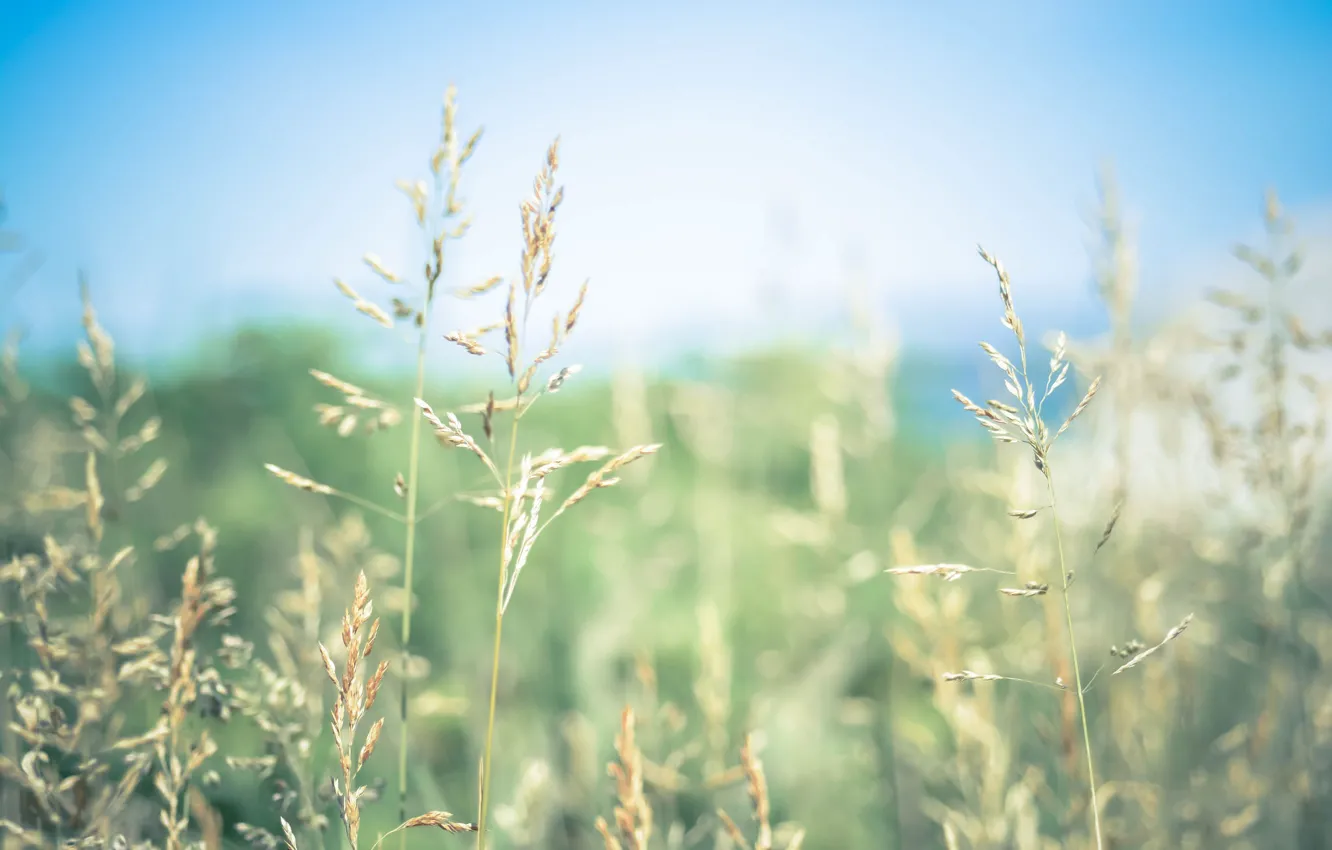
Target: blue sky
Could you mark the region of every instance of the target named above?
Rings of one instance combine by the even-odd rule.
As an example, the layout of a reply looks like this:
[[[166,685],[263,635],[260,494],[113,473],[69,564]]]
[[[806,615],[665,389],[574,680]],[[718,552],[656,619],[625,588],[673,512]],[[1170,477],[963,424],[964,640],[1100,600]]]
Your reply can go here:
[[[1321,2],[706,3],[306,2],[152,3],[148,2],[0,2],[0,175],[11,219],[49,258],[38,277],[0,304],[0,326],[21,322],[39,347],[77,332],[75,269],[88,268],[106,322],[132,354],[177,352],[250,316],[345,317],[348,307],[329,283],[336,274],[380,296],[359,257],[372,250],[399,268],[417,267],[416,236],[394,179],[421,177],[437,136],[441,95],[450,81],[459,85],[461,125],[485,124],[487,134],[463,187],[479,221],[450,266],[458,284],[514,270],[518,255],[517,207],[551,137],[561,134],[567,198],[555,270],[567,297],[585,276],[593,282],[584,342],[639,358],[701,342],[726,348],[769,332],[824,327],[838,315],[848,262],[863,268],[882,310],[912,345],[951,345],[993,326],[994,286],[973,251],[977,241],[1003,257],[1015,276],[1020,308],[1040,302],[1051,321],[1090,325],[1084,219],[1099,163],[1112,157],[1142,241],[1143,300],[1164,306],[1257,223],[1263,189],[1276,186],[1289,206],[1323,227],[1332,220],[1332,4]]]

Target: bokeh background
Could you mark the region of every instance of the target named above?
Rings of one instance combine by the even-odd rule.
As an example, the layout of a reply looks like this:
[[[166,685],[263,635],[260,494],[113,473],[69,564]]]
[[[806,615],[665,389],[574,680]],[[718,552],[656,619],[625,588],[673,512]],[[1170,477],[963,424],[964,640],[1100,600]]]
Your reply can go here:
[[[266,657],[280,618],[298,618],[303,565],[317,564],[324,632],[334,628],[358,569],[368,572],[393,650],[402,607],[402,528],[370,510],[285,487],[263,469],[270,462],[396,510],[393,477],[407,468],[407,424],[342,436],[313,410],[340,400],[309,369],[353,381],[411,416],[414,334],[377,327],[332,286],[337,276],[382,305],[410,290],[427,255],[398,181],[428,177],[446,86],[457,84],[459,132],[486,129],[459,187],[473,226],[445,255],[444,292],[517,271],[522,245],[518,208],[556,135],[564,196],[549,298],[565,306],[591,280],[579,326],[555,363],[584,368],[524,421],[520,448],[663,445],[550,529],[527,567],[505,625],[495,782],[500,846],[595,847],[615,789],[605,773],[623,705],[636,706],[661,847],[713,846],[716,806],[744,813],[744,786],[711,781],[735,763],[743,733],[755,732],[771,784],[774,822],[803,826],[805,847],[1088,847],[1084,770],[1071,693],[1010,681],[943,683],[942,673],[966,669],[1049,683],[1068,676],[1059,593],[1027,599],[997,593],[1018,579],[977,572],[954,582],[883,574],[891,566],[959,562],[1058,583],[1049,512],[1021,521],[1006,513],[1048,503],[1027,449],[994,445],[949,393],[997,398],[1004,383],[976,341],[1016,353],[980,243],[1005,261],[1040,381],[1056,331],[1066,331],[1073,375],[1044,411],[1057,428],[1096,374],[1104,387],[1054,453],[1083,670],[1102,670],[1087,696],[1109,847],[1332,847],[1332,691],[1323,667],[1332,647],[1323,468],[1332,231],[1332,13],[1327,3],[304,3],[5,2],[0,8],[0,326],[11,333],[0,434],[0,542],[14,555],[72,518],[34,509],[30,494],[80,482],[86,449],[69,396],[92,397],[74,349],[82,336],[80,279],[116,345],[118,375],[149,382],[123,433],[159,416],[160,434],[117,473],[124,488],[160,457],[167,471],[141,500],[111,505],[115,538],[143,549],[127,584],[140,614],[177,594],[182,557],[151,542],[201,515],[219,530],[218,571],[237,585],[236,631]],[[456,499],[486,486],[474,457],[427,442],[411,653],[412,804],[472,817],[489,682],[497,515]],[[429,341],[427,397],[438,410],[460,410],[508,387],[500,360],[470,357],[441,334],[497,319],[503,299],[440,299]],[[209,794],[229,846],[247,843],[238,822],[276,829],[279,776],[259,780],[218,758]],[[366,823],[391,828],[401,669],[394,665],[381,766],[386,802]],[[1190,629],[1131,672],[1110,676],[1110,646],[1156,642],[1190,613]],[[229,754],[263,753],[265,736],[239,715],[219,733]],[[409,281],[395,289],[365,266],[368,252]],[[27,655],[11,635],[5,666],[21,671]]]

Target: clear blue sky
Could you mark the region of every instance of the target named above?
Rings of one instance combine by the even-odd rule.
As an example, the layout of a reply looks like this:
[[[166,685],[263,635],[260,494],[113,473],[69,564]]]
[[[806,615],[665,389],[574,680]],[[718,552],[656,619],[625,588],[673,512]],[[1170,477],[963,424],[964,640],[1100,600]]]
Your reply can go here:
[[[794,327],[835,315],[846,257],[858,257],[909,342],[929,343],[971,333],[994,313],[992,284],[973,252],[977,241],[1006,258],[1025,302],[1043,301],[1054,316],[1085,314],[1086,257],[1081,209],[1092,200],[1098,163],[1112,156],[1142,235],[1145,297],[1149,300],[1252,230],[1267,185],[1316,218],[1332,207],[1332,2],[1012,2],[748,3],[270,2],[69,2],[0,0],[0,177],[11,211],[10,221],[51,257],[37,279],[0,305],[0,326],[22,321],[38,343],[68,337],[76,327],[74,269],[89,269],[107,322],[131,351],[178,350],[249,315],[341,315],[346,307],[328,281],[339,274],[378,295],[358,258],[372,250],[399,267],[416,266],[414,233],[394,179],[420,177],[436,139],[441,95],[449,81],[459,85],[462,125],[485,124],[487,135],[464,187],[480,221],[453,266],[459,283],[514,270],[518,254],[517,206],[550,138],[562,134],[568,199],[556,267],[568,289],[590,276],[595,290],[584,329],[596,342],[634,350],[686,340],[744,338],[769,319]]]

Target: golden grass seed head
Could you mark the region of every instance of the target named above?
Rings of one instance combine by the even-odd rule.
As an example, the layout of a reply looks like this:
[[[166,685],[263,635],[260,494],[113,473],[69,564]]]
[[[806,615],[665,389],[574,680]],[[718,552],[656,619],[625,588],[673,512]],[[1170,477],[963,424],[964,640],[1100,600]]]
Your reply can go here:
[[[412,818],[404,822],[400,828],[435,827],[451,833],[477,832],[477,824],[455,822],[451,813],[440,811],[433,811]]]

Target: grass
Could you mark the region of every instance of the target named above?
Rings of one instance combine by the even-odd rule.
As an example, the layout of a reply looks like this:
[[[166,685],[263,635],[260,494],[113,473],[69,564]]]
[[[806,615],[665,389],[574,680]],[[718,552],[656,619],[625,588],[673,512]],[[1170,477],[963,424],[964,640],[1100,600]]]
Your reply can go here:
[[[427,223],[432,198],[423,184],[401,184],[430,243],[420,308],[411,309],[395,298],[395,316],[412,320],[418,331],[415,387],[412,401],[420,415],[412,417],[407,476],[395,479],[394,491],[406,501],[404,557],[404,606],[402,616],[402,664],[406,667],[411,632],[422,422],[428,422],[441,444],[461,448],[477,456],[491,476],[495,491],[467,497],[476,505],[498,508],[501,518],[489,699],[477,805],[477,848],[486,847],[504,618],[518,580],[539,537],[551,523],[595,490],[615,485],[614,473],[660,448],[655,444],[634,446],[622,452],[588,445],[568,453],[558,448],[519,458],[519,423],[542,396],[556,394],[580,367],[567,365],[540,380],[540,368],[555,357],[577,323],[589,288],[584,284],[567,313],[553,316],[550,342],[529,359],[525,353],[526,330],[534,307],[548,287],[552,264],[556,214],[564,194],[554,183],[558,165],[558,142],[551,145],[534,184],[533,195],[521,205],[523,248],[519,273],[508,281],[506,303],[499,321],[473,331],[452,331],[443,337],[474,357],[490,354],[484,342],[488,334],[503,333],[501,355],[511,384],[508,398],[497,402],[494,393],[472,409],[482,413],[485,447],[465,431],[453,412],[441,419],[425,400],[425,358],[432,306],[442,271],[445,240],[462,237],[469,222],[448,228],[461,209],[456,198],[461,168],[477,147],[479,131],[460,149],[455,129],[455,94],[451,88],[445,98],[442,141],[430,167],[436,178],[435,197],[443,196],[438,215],[444,228],[432,235]],[[346,406],[321,408],[321,419],[347,437],[357,423],[357,410],[390,410],[359,387],[313,369],[316,380],[345,394]],[[547,516],[542,516],[548,478],[566,466],[604,461]],[[409,696],[404,675],[400,705],[399,784],[401,831],[413,823],[405,816],[408,787]],[[392,511],[269,463],[268,469],[283,482],[320,495],[339,496],[398,520]],[[358,818],[353,791],[350,750],[340,754],[345,781],[339,807],[354,850]],[[394,316],[339,280],[338,287],[360,312],[392,330]],[[493,458],[496,414],[509,416],[507,447],[498,464]],[[458,293],[461,298],[478,298],[503,285],[504,278],[497,276]],[[365,262],[385,283],[400,284],[403,280],[372,254]],[[349,702],[355,662],[350,661],[336,706]],[[371,751],[383,725],[381,720],[372,729],[361,760]],[[373,679],[376,693],[385,667]]]
[[[1066,381],[1070,365],[1065,359],[1066,341],[1062,333],[1056,343],[1043,389],[1029,375],[1026,332],[1015,308],[1008,273],[999,260],[982,250],[980,255],[996,271],[1003,308],[1002,325],[1012,333],[1020,356],[1016,364],[987,342],[979,344],[1005,377],[1005,387],[1016,405],[991,400],[984,408],[954,389],[954,397],[1000,443],[1021,442],[1031,450],[1034,466],[1043,477],[1049,497],[1048,509],[1057,550],[1058,581],[1062,594],[1068,652],[1084,746],[1093,834],[1097,850],[1103,847],[1093,749],[1085,703],[1085,689],[1078,652],[1069,588],[1073,577],[1066,561],[1055,493],[1052,452],[1055,442],[1086,409],[1099,389],[1100,377],[1093,379],[1084,396],[1058,430],[1052,433],[1042,416],[1044,404]],[[916,573],[936,574],[951,579],[976,570],[960,565],[935,565],[931,567],[897,567],[888,571],[900,575]],[[1000,593],[1008,597],[1037,598],[1048,592],[1049,582],[1028,581],[1023,588],[1001,588]],[[944,673],[945,681],[1002,680],[1023,682],[1027,680],[978,673]],[[1032,520],[1046,507],[1012,509],[1009,514],[1020,521]],[[1067,687],[1061,676],[1053,676],[1053,683],[1060,691]]]
[[[584,282],[547,309],[563,282],[554,261],[561,148],[549,146],[521,211],[516,270],[449,291],[445,247],[468,230],[459,190],[481,133],[460,141],[451,89],[427,181],[399,183],[422,235],[422,274],[415,279],[366,254],[369,283],[337,281],[338,291],[404,351],[402,381],[367,378],[347,362],[282,360],[282,348],[240,388],[157,387],[126,374],[86,292],[79,392],[70,399],[26,386],[14,341],[0,362],[3,721],[0,821],[8,846],[328,849],[438,840],[488,847],[882,847],[963,848],[1325,846],[1332,786],[1328,619],[1321,475],[1327,393],[1316,368],[1330,340],[1299,316],[1301,252],[1293,226],[1273,196],[1264,210],[1269,246],[1237,250],[1259,287],[1208,296],[1227,321],[1169,340],[1132,327],[1136,268],[1111,177],[1103,179],[1092,269],[1112,333],[1101,349],[1053,333],[1047,376],[1036,375],[1038,336],[1020,322],[1007,269],[989,253],[1013,354],[982,342],[1008,400],[957,399],[1001,446],[949,439],[941,447],[902,436],[915,411],[892,406],[895,356],[863,305],[843,348],[752,357],[687,381],[624,369],[604,384],[560,359],[570,333],[595,315],[595,290]],[[1211,456],[1212,487],[1186,457],[1144,450],[1160,424],[1192,423]],[[438,339],[447,358],[478,357],[497,367],[493,391],[431,379]],[[444,295],[498,301],[490,325],[440,333]],[[236,408],[247,397],[268,399],[268,428]]]

